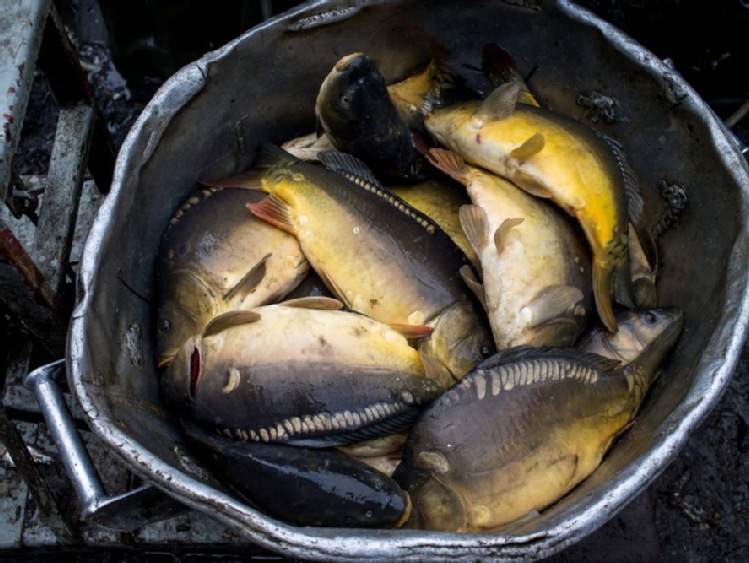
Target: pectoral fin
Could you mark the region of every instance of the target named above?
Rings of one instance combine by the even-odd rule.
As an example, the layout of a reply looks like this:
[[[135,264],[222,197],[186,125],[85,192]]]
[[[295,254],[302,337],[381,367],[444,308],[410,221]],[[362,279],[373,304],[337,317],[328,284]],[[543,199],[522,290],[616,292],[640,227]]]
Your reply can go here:
[[[218,316],[213,319],[207,324],[202,333],[202,337],[208,337],[219,333],[229,328],[259,321],[262,315],[254,311],[230,311]]]
[[[475,253],[480,256],[488,242],[487,223],[488,221],[486,213],[481,207],[473,205],[462,205],[459,210],[459,218],[464,232]]]
[[[542,151],[545,145],[545,137],[540,133],[536,133],[510,152],[509,156],[520,161],[525,161]]]
[[[561,284],[547,287],[538,292],[532,300],[527,306],[531,312],[531,326],[537,326],[550,321],[558,317],[569,313],[573,313],[578,303],[582,301],[584,297],[582,292],[579,288]]]
[[[463,185],[467,185],[469,169],[465,162],[460,156],[453,152],[445,149],[434,148],[429,150],[428,155],[429,162],[434,166]]]
[[[257,286],[267,273],[267,261],[272,253],[268,253],[254,266],[248,271],[238,283],[224,294],[223,298],[229,308],[235,308],[230,303],[235,301],[236,305],[241,304],[247,296],[254,292]]]
[[[249,203],[245,205],[253,215],[295,236],[298,234],[290,214],[290,208],[286,202],[274,194],[271,194],[258,203]]]
[[[426,338],[430,336],[434,330],[433,327],[422,325],[413,325],[394,323],[388,324],[388,326],[408,339],[417,339]]]
[[[318,310],[341,310],[345,305],[337,299],[321,296],[312,296],[286,300],[280,304],[283,306]]]
[[[504,220],[498,229],[494,232],[494,243],[498,253],[501,254],[506,246],[509,234],[513,228],[520,224],[525,220],[522,218],[509,218]]]

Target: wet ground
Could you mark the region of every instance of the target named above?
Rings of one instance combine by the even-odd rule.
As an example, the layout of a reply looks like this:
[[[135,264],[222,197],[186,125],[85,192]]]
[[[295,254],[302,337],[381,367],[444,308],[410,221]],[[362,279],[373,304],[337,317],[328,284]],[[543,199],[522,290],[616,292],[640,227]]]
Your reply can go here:
[[[600,562],[671,561],[688,562],[749,561],[749,349],[745,348],[732,380],[720,402],[677,457],[651,487],[608,524],[578,544],[552,559],[557,562]],[[721,119],[735,121],[733,131],[742,142],[749,143],[749,120],[738,112],[749,96],[749,52],[744,31],[749,29],[749,8],[745,2],[724,0],[706,5],[668,0],[648,2],[605,0],[580,1],[621,28],[662,58],[670,58],[675,66],[711,106]],[[134,120],[169,72],[242,31],[227,36],[205,34],[202,45],[189,44],[178,34],[160,45],[142,39],[152,32],[145,25],[130,38],[120,35],[119,68],[115,68],[95,1],[62,2],[64,15],[75,34],[77,47],[116,146],[120,146]],[[57,110],[40,74],[35,84],[16,164],[20,174],[44,174],[52,143]],[[258,6],[253,13],[242,12],[239,25],[260,17]],[[113,552],[105,556],[111,560],[130,559],[131,555]],[[158,62],[150,67],[138,66],[139,59]],[[176,45],[174,53],[162,49],[163,44]],[[183,13],[170,13],[158,17],[186,17]],[[107,14],[112,14],[110,3],[101,0]],[[239,9],[235,3],[226,3],[233,9]],[[174,7],[171,1],[161,5]]]

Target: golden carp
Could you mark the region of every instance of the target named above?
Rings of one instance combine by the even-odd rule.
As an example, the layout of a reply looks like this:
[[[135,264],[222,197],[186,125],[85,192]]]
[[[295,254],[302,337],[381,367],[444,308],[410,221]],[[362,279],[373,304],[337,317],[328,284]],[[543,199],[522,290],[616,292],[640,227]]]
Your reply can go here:
[[[336,171],[300,161],[273,146],[266,146],[260,160],[272,163],[262,180],[262,186],[270,195],[263,202],[247,205],[252,213],[297,236],[301,247],[312,267],[336,296],[350,308],[381,322],[393,325],[417,325],[434,324],[441,313],[472,297],[458,271],[468,262],[460,249],[434,222],[380,185],[356,176],[347,177]],[[457,363],[465,364],[464,358],[487,347],[474,345],[481,321],[476,311],[466,312],[461,308],[460,316],[473,315],[474,323],[459,322],[462,331],[451,332],[446,339],[449,348],[441,357],[455,356]],[[448,369],[457,379],[466,372],[456,374],[454,365],[448,361]],[[485,357],[480,355],[473,358],[473,366]],[[334,152],[346,162],[349,156]],[[486,332],[481,333],[490,345],[491,341]],[[445,328],[452,323],[442,323]]]
[[[543,509],[558,500],[594,471],[614,440],[630,423],[665,357],[677,340],[682,328],[681,312],[661,310],[655,329],[646,336],[647,345],[624,367],[619,360],[567,348],[520,348],[504,351],[482,364],[437,400],[425,411],[411,430],[404,449],[403,460],[393,476],[411,497],[413,508],[407,527],[432,530],[473,532],[493,530]]]
[[[182,411],[186,417],[234,438],[256,442],[298,443],[304,445],[336,445],[394,433],[409,427],[418,412],[452,383],[452,379],[435,380],[427,377],[418,354],[405,337],[388,326],[356,313],[337,310],[343,305],[337,300],[321,297],[296,300],[245,311],[229,312],[213,320],[201,334],[190,337],[162,377],[161,386],[166,399]],[[431,332],[425,327],[420,327],[424,337]]]
[[[157,363],[161,367],[167,364],[190,336],[200,332],[212,318],[226,311],[237,309],[250,309],[282,298],[296,286],[309,270],[309,265],[294,237],[256,218],[247,216],[245,203],[262,199],[264,194],[252,190],[211,188],[198,191],[175,213],[162,239],[155,267],[155,278],[157,309]]]
[[[505,179],[484,170],[469,166],[457,154],[441,149],[430,149],[430,160],[438,168],[466,186],[472,204],[460,208],[460,219],[464,230],[481,262],[482,280],[466,279],[483,304],[488,315],[497,348],[502,349],[523,345],[571,347],[587,321],[592,303],[590,280],[590,255],[567,218],[558,209],[544,201],[529,195]]]
[[[448,371],[455,379],[459,379],[475,367],[478,362],[492,354],[493,348],[491,332],[483,317],[477,313],[470,299],[456,299],[454,303],[442,309],[438,314],[427,317],[426,324],[434,328],[433,335],[419,346],[426,369],[431,374]],[[419,213],[381,185],[367,165],[352,155],[336,152],[319,154],[320,160],[325,166],[347,178],[357,186],[369,192],[377,193],[389,201],[402,201],[398,205],[412,210],[408,213]],[[448,252],[460,251],[447,235],[435,224],[435,229],[440,232],[444,244],[451,243],[443,248]],[[470,271],[470,266],[466,264],[460,269],[464,272],[466,268]],[[449,266],[443,271],[449,275],[451,271]],[[431,219],[423,215],[419,214],[431,223]],[[409,251],[410,256],[416,255]]]
[[[623,305],[632,308],[628,247],[628,222],[639,220],[634,214],[641,205],[634,175],[627,165],[621,146],[599,134],[593,129],[561,114],[517,102],[521,87],[515,82],[499,86],[484,102],[476,101],[436,110],[425,117],[425,127],[436,140],[461,156],[469,163],[480,166],[508,179],[532,195],[550,199],[579,221],[592,248],[592,271],[594,298],[599,315],[609,330],[614,333],[617,328],[612,306],[612,290]]]

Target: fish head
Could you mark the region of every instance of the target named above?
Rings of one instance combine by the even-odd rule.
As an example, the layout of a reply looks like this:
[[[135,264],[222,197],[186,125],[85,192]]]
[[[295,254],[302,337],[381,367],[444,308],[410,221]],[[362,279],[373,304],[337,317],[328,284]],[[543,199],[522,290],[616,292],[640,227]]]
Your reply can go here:
[[[681,332],[683,325],[683,310],[673,307],[663,307],[646,310],[629,310],[617,314],[617,322],[620,328],[616,334],[611,334],[605,331],[597,332],[590,337],[586,346],[586,351],[594,352],[612,359],[619,359],[623,364],[628,364],[635,360],[642,363],[647,362],[655,365],[661,361],[668,351],[672,348]]]
[[[191,336],[201,332],[206,323],[217,313],[217,300],[213,293],[199,277],[188,271],[177,271],[168,276],[163,291],[164,298],[160,302],[157,312],[156,327],[157,336],[156,349],[158,367],[162,368],[171,362],[182,346]]]
[[[421,350],[422,358],[426,356],[447,370],[455,380],[459,380],[479,363],[491,355],[494,351],[495,346],[492,334],[483,317],[479,315],[470,301],[459,301],[440,313],[434,327],[434,331]]]
[[[321,124],[331,137],[335,138],[338,132],[345,132],[364,119],[371,120],[384,111],[386,115],[392,113],[392,104],[384,79],[373,60],[362,53],[358,52],[346,56],[338,61],[322,83],[316,102],[316,113]]]
[[[420,452],[424,454],[437,454],[432,456],[426,455],[417,455],[413,463],[403,462],[398,466],[393,476],[396,481],[408,494],[412,504],[411,513],[404,527],[415,529],[441,531],[456,531],[465,529],[468,521],[468,513],[459,495],[448,485],[442,482],[437,475],[443,470],[439,465],[439,454],[435,452]],[[433,457],[438,461],[438,467],[429,467]]]

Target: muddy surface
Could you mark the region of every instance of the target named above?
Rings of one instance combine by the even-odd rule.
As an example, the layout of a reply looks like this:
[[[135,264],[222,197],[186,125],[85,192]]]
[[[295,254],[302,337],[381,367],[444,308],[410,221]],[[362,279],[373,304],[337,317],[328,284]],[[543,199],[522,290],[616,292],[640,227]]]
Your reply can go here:
[[[749,352],[746,347],[725,395],[678,456],[650,488],[603,528],[553,559],[557,561],[595,562],[656,561],[702,562],[749,561]],[[749,47],[745,33],[749,26],[749,2],[723,0],[706,5],[675,0],[645,1],[588,0],[579,2],[624,30],[660,57],[671,59],[674,66],[695,88],[722,119],[729,119],[749,97]],[[62,2],[63,13],[75,35],[76,45],[117,149],[143,107],[168,74],[203,51],[221,44],[223,35],[210,36],[210,43],[190,42],[183,37],[158,40],[157,33],[146,28],[129,38],[121,35],[116,68],[95,2]],[[52,143],[57,110],[41,74],[36,77],[16,164],[21,174],[44,174]],[[749,143],[749,119],[740,117],[732,130],[742,142]],[[241,14],[243,24],[260,19],[259,7],[254,12]],[[159,63],[138,66],[138,56]],[[102,0],[107,17],[111,17],[112,7]],[[147,11],[147,3],[132,3]]]

